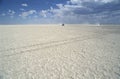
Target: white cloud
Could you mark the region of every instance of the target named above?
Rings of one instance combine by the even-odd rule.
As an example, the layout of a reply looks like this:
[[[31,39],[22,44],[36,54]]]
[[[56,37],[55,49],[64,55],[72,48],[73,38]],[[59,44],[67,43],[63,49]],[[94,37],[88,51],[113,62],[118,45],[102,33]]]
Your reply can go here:
[[[72,3],[72,4],[81,4],[82,0],[70,0],[69,3]],[[86,1],[86,0],[83,1]],[[88,0],[87,1],[88,1]]]
[[[108,7],[104,9],[103,7],[107,7],[104,5],[107,4],[114,2],[114,3],[118,1],[119,0],[70,0],[65,4],[56,4],[56,6],[57,8],[50,7],[50,9],[42,10],[39,12],[35,11],[37,10],[32,10],[26,11],[23,9],[20,10],[23,11],[19,16],[23,18],[25,18],[29,19],[30,22],[32,17],[33,18],[35,22],[40,23],[38,22],[46,23],[44,22],[49,23],[104,23],[110,21],[112,22],[112,19],[116,19],[118,17],[111,17],[109,16],[114,16],[119,15],[119,11],[116,15],[115,13],[117,12],[112,13],[114,10],[114,8],[111,8]],[[113,9],[113,10],[112,12],[111,9]],[[103,5],[103,6],[101,5],[102,3]],[[114,15],[109,15],[112,14]],[[111,12],[110,14],[110,10]],[[33,23],[33,20],[32,21]]]
[[[62,8],[64,8],[63,4],[56,4],[57,7],[61,9]]]
[[[31,15],[37,13],[36,10],[28,10],[30,11],[23,12],[18,16],[21,16],[22,18],[26,18],[26,17]]]
[[[3,13],[2,12],[1,16],[5,16],[7,14]]]
[[[0,14],[0,16],[9,16],[9,17],[13,18],[16,12],[13,10],[10,9],[5,13]]]
[[[41,11],[40,12],[40,16],[47,17],[48,10],[47,12],[47,10],[43,10]]]
[[[109,18],[111,16],[109,15],[110,13],[109,11],[113,10],[114,12],[114,9],[113,8],[109,8],[109,7],[106,9],[100,7],[106,7],[109,5],[105,6],[105,4],[111,3],[115,3],[120,0],[70,0],[69,2],[68,0],[66,4],[56,4],[57,8],[51,8],[47,10],[43,10],[41,11],[41,15],[46,18],[48,17],[49,18],[49,16],[51,16],[50,18],[51,18],[55,19],[53,20],[57,22],[74,23],[97,23],[101,22],[103,23],[105,22],[103,21],[108,22],[104,20],[104,21],[102,20],[103,18],[109,20],[111,19],[112,21],[113,17]],[[100,5],[103,4],[104,4],[104,6]],[[112,12],[111,13],[112,15]]]
[[[16,13],[15,12],[14,10],[10,10],[9,8],[8,13],[8,14],[12,16]]]
[[[9,9],[7,14],[12,18],[13,18],[15,13],[17,13],[13,10]]]
[[[117,2],[119,0],[94,0],[95,2],[99,2],[108,3],[113,2]]]
[[[120,0],[71,0],[66,3],[70,4],[68,3],[75,4],[79,4],[79,5],[85,2],[89,2],[94,3],[92,2],[97,3],[99,4],[104,3],[117,2]]]
[[[29,5],[25,3],[24,3],[20,5],[26,7]]]

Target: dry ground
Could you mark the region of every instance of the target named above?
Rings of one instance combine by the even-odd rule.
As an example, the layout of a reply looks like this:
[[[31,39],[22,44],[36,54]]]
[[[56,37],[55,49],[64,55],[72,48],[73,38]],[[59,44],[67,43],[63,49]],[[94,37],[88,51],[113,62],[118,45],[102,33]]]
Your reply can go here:
[[[3,25],[5,26],[0,26],[0,79],[120,79],[120,26],[109,26],[82,25],[67,25],[63,27],[64,26],[54,25],[31,25],[25,26],[21,25],[11,26],[7,26]]]

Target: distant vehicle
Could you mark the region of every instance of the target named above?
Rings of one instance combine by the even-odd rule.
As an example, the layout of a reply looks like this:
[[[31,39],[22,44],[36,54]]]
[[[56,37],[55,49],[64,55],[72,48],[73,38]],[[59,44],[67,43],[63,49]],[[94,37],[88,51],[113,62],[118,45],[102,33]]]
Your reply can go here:
[[[65,24],[62,24],[63,27]]]

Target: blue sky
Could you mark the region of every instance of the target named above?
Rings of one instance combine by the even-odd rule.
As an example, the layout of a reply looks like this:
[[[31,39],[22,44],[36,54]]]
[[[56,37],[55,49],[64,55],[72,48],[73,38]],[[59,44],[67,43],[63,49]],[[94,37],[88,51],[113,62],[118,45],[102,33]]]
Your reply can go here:
[[[0,0],[0,24],[41,24],[45,23],[43,24],[51,23],[49,24],[56,23],[69,23],[86,24],[99,24],[97,23],[106,24],[120,24],[120,0]]]

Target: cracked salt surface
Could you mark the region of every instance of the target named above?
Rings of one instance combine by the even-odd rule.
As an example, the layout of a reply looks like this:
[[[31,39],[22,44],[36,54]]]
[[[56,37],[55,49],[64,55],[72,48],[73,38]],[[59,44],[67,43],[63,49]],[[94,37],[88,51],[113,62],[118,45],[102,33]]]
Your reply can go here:
[[[83,26],[79,25],[77,28],[76,25],[70,25],[63,27],[53,25],[49,25],[52,27],[44,26],[36,26],[32,25],[34,26],[27,26],[29,27],[23,26],[0,26],[0,79],[120,79],[120,40],[119,42],[120,36],[120,27],[114,26]]]

